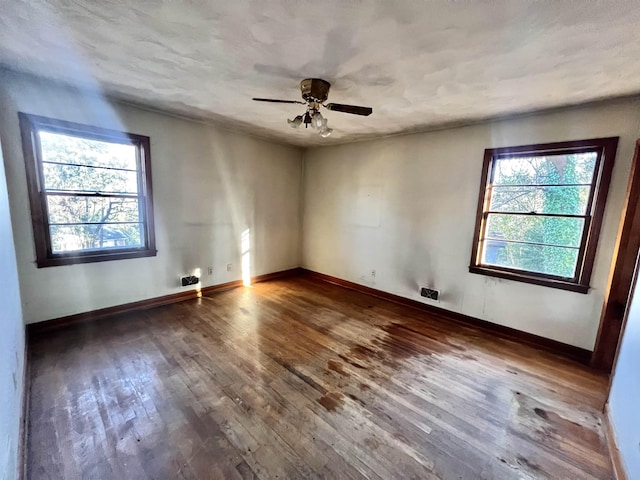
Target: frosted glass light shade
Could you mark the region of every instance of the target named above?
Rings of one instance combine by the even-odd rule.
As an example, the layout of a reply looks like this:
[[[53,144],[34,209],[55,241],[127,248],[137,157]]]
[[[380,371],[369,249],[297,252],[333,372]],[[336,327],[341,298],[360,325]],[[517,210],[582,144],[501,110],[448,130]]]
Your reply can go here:
[[[315,128],[322,128],[324,123],[325,125],[326,123],[326,119],[319,113],[321,112],[317,112],[313,115],[312,120],[312,127]]]
[[[326,138],[330,136],[334,129],[328,128],[325,126],[320,132],[321,137]]]
[[[303,119],[301,115],[300,115],[291,120],[287,120],[289,125],[293,128],[298,128],[302,122]]]

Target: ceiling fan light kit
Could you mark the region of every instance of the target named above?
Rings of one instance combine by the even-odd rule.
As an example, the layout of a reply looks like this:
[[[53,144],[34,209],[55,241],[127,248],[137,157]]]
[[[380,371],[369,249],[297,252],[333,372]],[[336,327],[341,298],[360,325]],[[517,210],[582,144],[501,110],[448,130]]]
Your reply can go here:
[[[327,121],[324,117],[323,118],[321,114],[319,111],[312,115],[312,127],[315,128],[320,128],[324,125],[326,125]]]
[[[307,104],[307,110],[304,114],[296,116],[293,120],[288,119],[287,122],[293,128],[297,128],[304,123],[306,129],[310,124],[313,130],[317,130],[321,137],[326,138],[330,136],[333,130],[327,126],[327,119],[321,115],[320,110],[321,106],[329,110],[358,115],[367,116],[372,113],[372,108],[350,105],[329,103],[328,105],[324,103],[328,97],[330,87],[330,83],[321,79],[303,79],[300,84],[301,93],[304,101],[288,100],[282,100],[262,98],[253,98],[254,101],[277,103],[300,104]]]
[[[302,122],[303,120],[303,116],[301,115],[299,115],[292,120],[289,119],[287,120],[289,124],[292,128],[298,128]]]

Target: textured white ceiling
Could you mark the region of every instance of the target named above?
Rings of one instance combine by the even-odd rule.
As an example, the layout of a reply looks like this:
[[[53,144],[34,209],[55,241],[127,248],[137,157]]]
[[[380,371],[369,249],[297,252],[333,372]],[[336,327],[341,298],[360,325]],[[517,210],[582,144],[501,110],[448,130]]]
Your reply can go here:
[[[149,1],[41,0],[0,0],[0,65],[72,84],[98,85],[109,95],[190,116],[203,117],[285,142],[301,145],[328,144],[472,121],[494,116],[561,106],[640,92],[640,10],[638,1],[575,2],[571,1],[492,1],[488,2],[312,0],[160,2]],[[252,96],[299,99],[298,83],[304,77],[321,77],[333,83],[329,101],[371,106],[375,113],[367,118],[326,111],[330,126],[336,130],[330,139],[322,139],[310,129],[293,130],[285,122],[305,109],[301,106],[252,103]]]

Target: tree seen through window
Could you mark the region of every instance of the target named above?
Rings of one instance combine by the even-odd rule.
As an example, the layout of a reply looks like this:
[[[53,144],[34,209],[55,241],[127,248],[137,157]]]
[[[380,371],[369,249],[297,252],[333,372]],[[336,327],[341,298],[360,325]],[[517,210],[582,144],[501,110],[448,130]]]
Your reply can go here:
[[[138,183],[136,149],[134,145],[120,144],[87,139],[45,131],[39,133],[42,156],[42,163],[47,199],[52,250],[58,252],[139,246],[143,244],[140,209],[138,197]]]
[[[491,200],[487,217],[483,263],[571,278],[575,276],[578,257],[585,221],[584,217],[588,204],[597,155],[592,152],[576,154],[498,159],[494,164]]]

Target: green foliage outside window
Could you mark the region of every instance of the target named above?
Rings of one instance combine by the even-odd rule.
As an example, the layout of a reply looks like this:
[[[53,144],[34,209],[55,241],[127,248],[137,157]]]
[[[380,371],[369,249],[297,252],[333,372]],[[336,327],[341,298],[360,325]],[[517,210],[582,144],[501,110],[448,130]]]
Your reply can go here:
[[[58,252],[112,248],[129,248],[144,245],[139,199],[138,170],[135,146],[82,138],[56,133],[39,131],[42,156],[42,165],[46,190],[52,250]]]
[[[488,213],[485,234],[485,248],[483,254],[483,263],[571,278],[575,276],[579,250],[584,228],[584,222],[597,155],[592,152],[566,155],[552,155],[523,158],[513,157],[494,160],[490,212],[508,212],[512,214]]]

